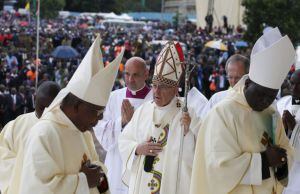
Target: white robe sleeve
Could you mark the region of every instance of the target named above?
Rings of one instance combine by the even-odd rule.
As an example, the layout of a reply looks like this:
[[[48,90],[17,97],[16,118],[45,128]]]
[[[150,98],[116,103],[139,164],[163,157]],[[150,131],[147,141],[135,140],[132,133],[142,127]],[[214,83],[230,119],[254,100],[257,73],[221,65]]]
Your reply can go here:
[[[207,114],[211,111],[211,109],[224,99],[225,99],[228,94],[230,90],[230,89],[227,90],[218,92],[213,95],[209,100],[203,110],[201,116],[202,119],[204,119]]]
[[[116,108],[122,108],[120,107],[115,107],[113,101],[114,100],[110,98],[105,110],[103,117],[103,119],[98,122],[94,129],[95,133],[95,135],[100,143],[106,151],[108,151],[115,148],[118,144],[118,138],[121,132],[122,128],[121,119],[121,115],[116,118],[114,116],[114,112]]]
[[[203,109],[201,114],[201,118],[204,119],[205,117],[209,112],[212,108],[214,104],[213,105],[213,101],[212,103],[213,95],[210,100],[209,99],[206,105],[205,105]]]
[[[243,152],[240,147],[237,141],[236,141],[238,137],[233,124],[226,123],[232,120],[230,116],[223,112],[217,112],[216,113],[217,109],[213,109],[214,113],[212,111],[202,124],[201,129],[206,127],[206,132],[203,138],[205,142],[205,153],[204,157],[207,168],[207,178],[209,190],[214,191],[214,193],[229,193],[240,184],[244,177],[247,173],[251,165],[252,153],[248,152]],[[228,176],[229,174],[231,178],[223,178]],[[196,156],[200,153],[195,153]],[[220,187],[217,185],[221,185]]]
[[[133,116],[132,120],[128,123],[119,137],[119,148],[123,165],[122,166],[122,174],[123,180],[127,185],[129,180],[128,178],[131,173],[136,167],[137,162],[136,162],[138,158],[141,158],[141,156],[136,156],[135,153],[136,149],[138,145],[138,141],[136,138],[135,130],[136,122],[135,115],[136,117],[139,111],[136,111]]]
[[[190,111],[190,116],[191,114],[192,120],[190,126],[190,131],[184,136],[183,147],[183,153],[182,158],[183,156],[183,161],[187,164],[192,168],[196,143],[198,132],[201,125],[201,120],[198,116],[197,118],[196,112],[195,114],[194,111]]]
[[[295,148],[297,145],[299,141],[300,130],[300,126],[298,122],[296,122],[296,124],[291,135],[290,141],[291,145]]]
[[[78,184],[76,189],[75,194],[82,194],[86,193],[89,189],[87,179],[84,173],[79,173],[78,176]]]
[[[22,192],[22,194],[30,194],[34,191],[35,193],[52,194],[64,194],[69,193],[84,194],[88,194],[90,193],[85,176],[81,173],[69,173],[64,172],[63,167],[59,164],[63,164],[62,157],[63,152],[60,148],[60,143],[57,136],[52,134],[45,133],[37,135],[32,135],[29,140],[26,148],[23,168],[21,180],[21,185],[20,189]]]
[[[0,191],[5,192],[9,185],[10,179],[13,177],[11,177],[15,163],[17,153],[14,151],[13,147],[13,132],[12,132],[14,125],[14,121],[11,121],[5,126],[1,132],[0,137]]]
[[[280,147],[286,150],[287,151],[288,159],[289,163],[294,160],[294,150],[291,145],[287,136],[286,135],[282,121],[280,116],[278,116],[276,134],[276,139],[275,143]],[[299,126],[297,123],[294,130]],[[290,163],[289,166],[291,165]]]
[[[296,162],[300,162],[300,127],[299,123],[296,123],[296,124],[293,130],[290,141],[291,145],[294,147],[295,151],[294,155],[294,159]]]
[[[195,110],[196,114],[196,116],[201,118],[202,115],[205,110],[205,106],[207,105],[208,101],[206,97],[200,92],[199,91],[197,88],[193,87],[188,93],[187,102],[189,103],[187,104],[189,109],[192,108]]]
[[[195,145],[195,140],[196,140],[194,135],[192,134],[194,133],[188,132],[184,138],[183,143],[183,150],[182,157],[183,161],[187,164],[192,168],[193,161],[194,157]]]
[[[241,184],[248,185],[261,185],[262,183],[262,167],[261,154],[259,153],[253,153],[252,156],[250,164],[250,166],[246,172],[246,173],[243,178],[241,182]]]

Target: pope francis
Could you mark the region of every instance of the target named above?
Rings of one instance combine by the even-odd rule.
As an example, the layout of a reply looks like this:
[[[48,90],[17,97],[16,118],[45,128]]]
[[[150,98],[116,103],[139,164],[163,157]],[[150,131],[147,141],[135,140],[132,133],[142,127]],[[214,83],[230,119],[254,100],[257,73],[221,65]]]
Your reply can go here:
[[[129,187],[129,194],[154,194],[158,193],[163,194],[185,194],[189,192],[190,180],[196,139],[196,135],[200,126],[200,121],[196,116],[195,112],[191,107],[188,113],[182,113],[181,100],[176,96],[178,88],[178,84],[183,70],[183,54],[179,43],[168,42],[159,55],[155,67],[153,81],[153,101],[146,102],[135,111],[131,120],[127,125],[119,137],[119,148],[123,164],[123,180]]]

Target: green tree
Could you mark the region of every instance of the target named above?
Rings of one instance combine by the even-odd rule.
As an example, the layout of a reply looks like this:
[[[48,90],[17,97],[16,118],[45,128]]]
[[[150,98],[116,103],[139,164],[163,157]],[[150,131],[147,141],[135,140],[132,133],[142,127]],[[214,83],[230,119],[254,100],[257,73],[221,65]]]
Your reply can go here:
[[[0,0],[0,10],[2,10],[4,5],[4,0]]]
[[[122,10],[120,10],[120,6],[117,2],[116,0],[66,0],[66,5],[64,9],[65,10],[69,11],[84,12],[113,12],[118,13]]]
[[[283,34],[287,34],[293,42],[300,42],[300,28],[298,27],[300,19],[300,0],[243,0],[242,3],[245,8],[244,18],[244,22],[247,26],[247,30],[245,36],[246,39],[253,42],[261,35],[265,25],[274,27],[278,26]]]
[[[146,7],[147,7],[149,11],[160,12],[161,10],[161,2],[163,1],[159,0],[148,0],[146,3]]]
[[[161,0],[64,0],[66,1],[66,5],[63,9],[69,11],[84,12],[110,12],[121,13],[135,11],[160,11],[161,7]]]
[[[42,18],[53,18],[57,17],[59,11],[63,10],[63,9],[65,5],[65,0],[40,0],[40,14]]]

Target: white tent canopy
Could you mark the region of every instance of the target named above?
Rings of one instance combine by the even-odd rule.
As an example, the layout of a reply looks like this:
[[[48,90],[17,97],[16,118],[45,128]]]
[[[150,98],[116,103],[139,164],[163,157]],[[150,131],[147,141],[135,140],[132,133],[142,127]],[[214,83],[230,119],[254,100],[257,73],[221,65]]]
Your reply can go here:
[[[120,20],[131,21],[134,19],[127,14],[116,15],[116,14],[112,12],[108,13],[100,13],[102,12],[96,13],[89,12],[85,12],[80,14],[81,17],[86,17],[90,16],[92,17],[96,16],[100,16],[107,20],[114,20],[112,19]]]
[[[214,11],[213,15],[214,19],[213,22],[213,26],[218,26],[223,25],[223,22],[222,17],[225,15],[227,17],[229,26],[230,25],[234,25],[235,27],[240,24],[243,24],[242,19],[242,18],[244,11],[244,7],[241,6],[241,0],[214,0]],[[205,21],[205,17],[207,14],[209,3],[210,0],[195,0],[196,4],[197,24],[197,26],[201,27],[205,27],[206,23]]]
[[[104,15],[103,16],[106,20],[111,19],[121,20],[132,21],[133,19],[133,18],[126,14],[118,15],[116,15],[116,14],[112,12]]]

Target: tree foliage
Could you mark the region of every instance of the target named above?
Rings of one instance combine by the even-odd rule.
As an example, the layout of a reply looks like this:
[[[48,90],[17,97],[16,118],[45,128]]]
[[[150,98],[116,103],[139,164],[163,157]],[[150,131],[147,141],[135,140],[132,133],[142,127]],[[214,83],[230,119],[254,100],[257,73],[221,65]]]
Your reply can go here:
[[[63,10],[63,9],[65,5],[65,0],[40,0],[41,4],[40,6],[41,12],[41,17],[49,18],[53,18],[57,16],[59,11]]]
[[[82,12],[110,12],[121,13],[133,11],[160,11],[161,7],[161,1],[159,0],[66,0],[66,5],[64,9],[64,10]]]
[[[245,38],[251,41],[255,41],[262,33],[265,26],[270,26],[274,27],[278,26],[283,34],[287,34],[291,38],[293,42],[300,42],[300,30],[299,26],[300,16],[300,0],[243,0],[243,4],[245,6],[244,21],[247,26],[247,30],[245,36]]]
[[[114,12],[119,13],[120,9],[120,5],[118,4],[116,0],[66,0],[66,5],[64,9],[65,10],[69,11],[84,12]]]
[[[161,10],[161,0],[127,0],[128,3],[125,3],[124,6],[124,10],[128,12],[133,11],[131,12],[144,11],[149,11],[160,12]]]
[[[41,4],[41,16],[47,18],[52,18],[56,16],[60,10],[79,12],[114,12],[118,14],[120,13],[140,11],[153,11],[160,12],[161,8],[161,0],[40,0]],[[28,0],[18,0],[15,8],[24,8]],[[29,0],[31,7],[31,12],[34,12],[33,2],[37,0]]]

